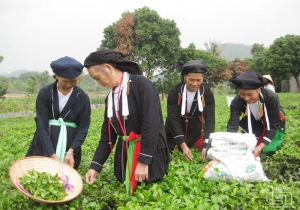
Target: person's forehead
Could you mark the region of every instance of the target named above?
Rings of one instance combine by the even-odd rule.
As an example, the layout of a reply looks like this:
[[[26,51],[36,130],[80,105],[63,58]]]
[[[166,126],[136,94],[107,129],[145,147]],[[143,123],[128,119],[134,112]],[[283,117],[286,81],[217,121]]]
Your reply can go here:
[[[74,81],[78,79],[78,77],[73,78],[69,78],[61,77],[56,75],[58,79],[65,81]]]
[[[239,89],[239,93],[248,94],[250,94],[257,93],[256,89]]]
[[[203,78],[203,74],[201,73],[188,73],[186,76],[186,77],[191,78]]]
[[[99,68],[99,66],[91,66],[93,67],[89,67],[88,72],[91,77],[95,77],[102,74],[102,71],[98,70],[98,72],[96,68]]]

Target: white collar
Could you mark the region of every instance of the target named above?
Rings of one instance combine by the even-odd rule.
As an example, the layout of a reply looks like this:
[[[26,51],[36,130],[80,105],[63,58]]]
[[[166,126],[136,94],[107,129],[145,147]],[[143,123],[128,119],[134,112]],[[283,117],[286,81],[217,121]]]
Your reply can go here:
[[[117,92],[114,92],[114,94],[117,94],[120,88],[122,92],[120,97],[122,97],[122,115],[124,116],[128,116],[129,114],[127,93],[127,88],[126,88],[128,84],[129,80],[129,74],[126,72],[122,72],[123,76],[122,83],[116,88]],[[107,117],[110,118],[113,116],[113,98],[112,96],[113,90],[112,88],[108,96],[108,104],[107,113]],[[116,104],[115,105],[116,107]]]
[[[250,108],[249,104],[247,104],[247,108],[248,120],[248,133],[253,134],[251,121],[251,117]],[[265,102],[263,103],[264,109],[264,114],[266,119],[267,129],[268,130],[270,130],[270,126],[269,121],[267,110],[265,103]],[[262,94],[260,91],[260,95],[264,102],[264,99]],[[259,100],[259,104],[261,103],[259,99],[258,102]]]
[[[181,111],[181,115],[185,115],[186,109],[187,94],[187,90],[186,85],[185,83],[183,90],[182,99]],[[204,85],[203,87],[203,92],[201,96],[200,95],[200,90],[198,87],[197,93],[198,107],[200,112],[201,112],[203,111],[203,107],[201,97],[203,96],[204,92]]]

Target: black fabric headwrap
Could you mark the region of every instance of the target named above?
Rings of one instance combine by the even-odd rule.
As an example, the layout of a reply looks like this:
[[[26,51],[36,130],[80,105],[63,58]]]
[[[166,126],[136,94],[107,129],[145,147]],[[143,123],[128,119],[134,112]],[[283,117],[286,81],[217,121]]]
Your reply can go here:
[[[207,67],[204,61],[200,60],[192,60],[190,61],[185,62],[187,63],[179,62],[175,63],[174,66],[175,68],[181,72],[181,75],[191,73],[205,73],[207,71]]]
[[[260,87],[263,87],[266,83],[266,79],[264,78],[258,73],[252,70],[247,70],[241,74],[233,77],[233,78],[230,79],[231,82],[236,85],[238,89],[256,89]]]
[[[104,50],[99,50],[91,53],[85,60],[84,63],[84,67],[88,68],[95,65],[98,65],[106,63],[114,65],[117,69],[128,72],[132,74],[137,74],[141,76],[142,72],[138,64],[125,58],[123,54],[119,52],[113,50],[103,49]]]

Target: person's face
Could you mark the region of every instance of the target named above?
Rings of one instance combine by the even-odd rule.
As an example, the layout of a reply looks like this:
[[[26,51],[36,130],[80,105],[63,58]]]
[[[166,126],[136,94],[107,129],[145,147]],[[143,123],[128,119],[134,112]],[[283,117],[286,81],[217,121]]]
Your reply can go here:
[[[100,65],[92,66],[88,68],[88,72],[91,78],[95,80],[97,83],[99,85],[111,89],[109,88],[113,88],[112,82],[111,79],[111,75],[110,75],[108,70],[104,64]]]
[[[198,91],[197,90],[203,82],[203,74],[201,73],[189,73],[186,75],[184,75],[184,80],[186,84],[188,90],[192,92]]]
[[[261,88],[257,88],[259,89],[239,89],[239,93],[240,97],[246,101],[246,103],[251,104],[257,102],[259,99],[259,94],[261,90]]]
[[[65,91],[67,92],[71,90],[71,88],[72,88],[77,85],[79,78],[79,76],[74,78],[67,78],[61,77],[56,75],[56,79],[58,80],[58,86],[59,90]]]

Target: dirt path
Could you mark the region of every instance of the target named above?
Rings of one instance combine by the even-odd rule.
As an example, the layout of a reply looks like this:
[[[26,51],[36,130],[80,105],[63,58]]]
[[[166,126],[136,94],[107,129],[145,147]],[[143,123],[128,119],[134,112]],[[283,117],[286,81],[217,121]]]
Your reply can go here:
[[[25,111],[23,112],[16,112],[4,113],[0,113],[0,119],[7,118],[19,117],[30,116],[35,116],[35,112],[31,111]],[[91,104],[91,109],[100,108],[104,108],[105,106],[105,104]]]
[[[20,117],[29,116],[34,116],[35,114],[35,113],[31,111],[27,111],[25,112],[15,112],[5,113],[1,113],[0,116],[1,119],[6,118]]]
[[[22,98],[26,96],[28,94],[5,94],[4,97],[7,98]]]

